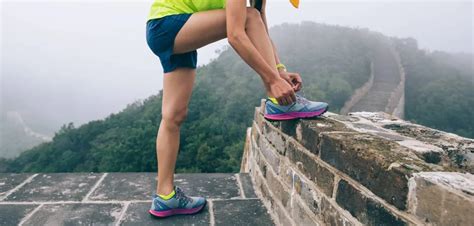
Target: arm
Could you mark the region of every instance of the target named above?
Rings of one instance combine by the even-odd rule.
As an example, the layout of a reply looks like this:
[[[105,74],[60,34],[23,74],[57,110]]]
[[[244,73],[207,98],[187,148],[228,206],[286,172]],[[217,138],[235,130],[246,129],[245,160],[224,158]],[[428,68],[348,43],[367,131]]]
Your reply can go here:
[[[276,64],[280,64],[281,63],[279,58],[277,50],[275,45],[271,39],[268,29],[267,21],[266,16],[266,0],[263,0],[263,4],[261,12],[262,19],[265,25],[266,30],[270,38],[271,43],[272,45],[275,58]]]
[[[297,73],[288,72],[284,69],[280,68],[278,70],[281,77],[282,77],[293,87],[295,92],[301,90],[302,85],[302,81],[301,76]],[[261,12],[262,19],[265,25],[265,27],[269,37],[270,37],[270,35],[268,29],[267,21],[266,16],[266,0],[263,0],[263,4]],[[273,49],[276,64],[281,64],[276,47],[272,40],[270,39]]]
[[[262,56],[257,50],[250,40],[245,31],[246,15],[247,10],[245,5],[246,0],[234,0],[230,1],[227,1],[226,12],[227,34],[228,40],[230,44],[237,52],[247,64],[253,68],[262,78],[265,83],[271,83],[279,78],[279,76],[273,68],[273,65],[271,66],[266,62]]]
[[[279,104],[285,105],[293,103],[296,99],[295,94],[292,88],[279,74],[275,69],[275,65],[269,65],[262,55],[258,51],[249,38],[245,30],[246,26],[247,14],[246,0],[233,0],[227,1],[226,10],[226,17],[227,37],[230,44],[245,62],[257,72],[261,77],[267,89],[267,94],[271,97],[275,97],[278,101]]]

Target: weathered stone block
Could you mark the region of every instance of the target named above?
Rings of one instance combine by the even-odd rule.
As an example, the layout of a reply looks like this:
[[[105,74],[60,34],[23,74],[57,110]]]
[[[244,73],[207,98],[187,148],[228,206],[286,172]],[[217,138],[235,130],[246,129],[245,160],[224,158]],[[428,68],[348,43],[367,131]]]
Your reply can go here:
[[[277,173],[279,172],[280,158],[280,156],[275,148],[263,137],[261,137],[261,139],[259,141],[259,147],[262,154],[265,159],[269,164],[272,169]]]
[[[8,226],[11,225],[18,225],[25,216],[35,209],[38,205],[32,204],[21,205],[13,204],[4,204],[0,205],[0,225]]]
[[[338,226],[356,225],[356,223],[361,223],[356,221],[355,222],[342,214],[342,211],[333,204],[326,198],[322,197],[320,201],[320,212],[320,216],[323,222],[327,224],[327,225]]]
[[[278,174],[280,178],[286,186],[291,187],[293,186],[293,178],[294,170],[289,162],[287,161],[282,160],[280,164],[280,170]]]
[[[283,133],[294,138],[295,140],[297,137],[297,127],[301,120],[299,119],[293,119],[295,120],[290,120],[280,121],[279,127]]]
[[[245,198],[257,198],[253,187],[251,178],[249,173],[241,173],[237,176],[239,176],[242,186],[243,191],[245,195]]]
[[[115,203],[101,204],[90,204],[75,203],[71,204],[47,204],[43,206],[30,218],[25,223],[25,225],[111,225],[118,221],[118,219],[123,208],[122,204]]]
[[[321,159],[358,181],[374,193],[403,211],[407,208],[408,180],[414,172],[432,170],[426,163],[417,158],[411,158],[407,153],[406,149],[398,144],[372,135],[359,133],[327,133],[322,134],[321,153]]]
[[[427,223],[435,225],[472,225],[474,221],[474,176],[471,174],[467,174],[448,172],[424,172],[415,174],[410,183],[412,191],[410,198],[410,208],[412,212],[421,218]]]
[[[292,225],[292,222],[290,218],[285,214],[287,211],[281,207],[278,203],[272,196],[268,186],[264,183],[266,183],[265,177],[264,179],[258,172],[256,168],[255,170],[251,171],[251,176],[254,178],[255,182],[255,187],[261,192],[262,196],[264,202],[268,203],[269,207],[266,207],[269,209],[273,211],[278,218],[278,222],[279,221],[281,225]]]
[[[264,128],[263,132],[264,136],[275,148],[278,152],[282,154],[286,152],[286,139],[279,130],[272,125],[267,121],[264,124]]]
[[[291,216],[297,225],[306,226],[315,226],[320,225],[319,222],[315,221],[304,208],[302,203],[298,200],[294,199],[292,203],[293,203],[293,207],[291,209]]]
[[[28,178],[34,174],[22,173],[19,174],[15,173],[0,173],[0,200],[5,196],[7,192],[14,188],[23,182]]]
[[[299,142],[308,150],[318,156],[319,152],[320,133],[325,132],[340,131],[338,132],[352,131],[346,126],[344,124],[332,119],[326,118],[317,118],[319,119],[305,120],[301,120],[299,125],[297,129],[297,134],[302,134],[297,136]]]
[[[251,133],[252,133],[251,135],[255,141],[258,141],[260,138],[262,130],[258,128],[257,124],[254,122],[252,126],[252,130]]]
[[[422,159],[427,162],[460,169],[464,172],[474,173],[474,140],[438,130],[415,124],[405,121],[383,112],[358,112],[350,114],[358,119],[359,123],[347,123],[355,127],[359,127],[358,131],[371,133],[391,139],[401,140],[400,144],[406,146]],[[420,149],[416,146],[425,146]],[[420,144],[413,143],[417,142]]]
[[[256,157],[255,159],[259,168],[261,172],[263,177],[266,178],[267,178],[267,172],[269,169],[268,170],[267,165],[264,160],[260,151],[258,151],[260,150],[256,151]]]
[[[47,174],[40,174],[33,178],[33,180],[8,196],[4,201],[53,201],[57,200],[68,201],[78,201],[82,200],[93,186],[103,174],[93,173],[77,173],[73,174],[65,173],[49,173]]]
[[[295,174],[295,188],[298,187],[300,188],[295,190],[298,192],[292,196],[300,195],[301,199],[305,205],[309,208],[316,217],[318,219],[322,222],[328,225],[355,225],[355,222],[358,222],[350,219],[343,214],[344,210],[337,208],[337,204],[330,202],[328,198],[321,193],[317,191],[312,189],[306,182],[296,175]]]
[[[322,166],[316,161],[314,157],[308,155],[304,152],[294,143],[291,140],[288,144],[288,157],[298,168],[301,172],[303,174],[316,184],[324,193],[330,197],[332,196],[333,189],[334,183],[334,177],[333,173],[329,171],[329,170]]]
[[[89,195],[89,200],[145,200],[149,199],[155,190],[155,186],[154,179],[156,177],[156,173],[109,173],[90,196]]]
[[[231,225],[263,225],[261,226],[270,225],[275,225],[272,221],[270,216],[260,200],[254,200],[218,200],[214,201],[214,205],[215,225],[220,225],[224,226]]]
[[[175,174],[175,183],[186,191],[187,194],[193,196],[202,196],[210,198],[219,199],[225,199],[236,198],[240,197],[240,194],[238,188],[236,176],[234,174],[218,173],[212,173],[208,174],[200,173],[191,173],[187,174]]]
[[[275,198],[282,203],[285,208],[290,209],[289,203],[290,197],[290,190],[284,186],[284,184],[279,180],[277,175],[273,172],[268,171],[267,174],[267,178],[266,176],[268,186],[271,187],[272,193],[274,194],[274,198]]]
[[[266,119],[265,119],[263,115],[259,110],[259,108],[256,108],[254,116],[254,120],[256,124],[261,131],[263,130],[263,124]]]
[[[398,218],[394,215],[380,203],[373,199],[364,195],[358,190],[351,185],[345,180],[340,180],[338,187],[336,198],[336,201],[339,205],[347,210],[356,218],[362,223],[366,225],[372,225],[376,226],[383,225],[408,225],[404,220]]]
[[[296,176],[295,179],[295,184],[299,184],[299,189],[298,189],[296,194],[299,195],[304,202],[307,207],[313,212],[313,214],[317,215],[321,214],[321,199],[323,195],[314,190],[303,180],[302,181],[300,177]]]

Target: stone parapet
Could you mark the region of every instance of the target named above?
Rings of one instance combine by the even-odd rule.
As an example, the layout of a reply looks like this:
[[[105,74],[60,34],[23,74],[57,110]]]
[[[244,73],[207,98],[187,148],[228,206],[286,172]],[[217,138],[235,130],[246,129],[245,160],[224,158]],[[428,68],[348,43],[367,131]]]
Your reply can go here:
[[[474,207],[473,153],[474,140],[410,123],[381,112],[374,113],[364,112],[350,113],[346,116],[329,113],[320,118],[285,121],[268,121],[263,116],[264,100],[261,106],[256,108],[252,127],[248,129],[241,171],[250,173],[257,194],[280,225],[445,225],[449,223],[456,225],[469,225],[473,220],[469,213]]]

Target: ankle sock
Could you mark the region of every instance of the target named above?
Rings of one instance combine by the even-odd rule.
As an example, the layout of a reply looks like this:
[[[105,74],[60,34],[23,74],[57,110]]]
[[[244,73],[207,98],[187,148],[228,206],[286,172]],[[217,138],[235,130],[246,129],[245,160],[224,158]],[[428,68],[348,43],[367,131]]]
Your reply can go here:
[[[272,97],[268,97],[268,99],[272,101],[272,103],[276,104],[277,106],[278,104],[278,100],[277,102],[276,98]]]
[[[169,200],[171,198],[175,195],[175,191],[173,188],[173,190],[170,194],[166,195],[164,195],[158,194],[159,197],[165,200]]]

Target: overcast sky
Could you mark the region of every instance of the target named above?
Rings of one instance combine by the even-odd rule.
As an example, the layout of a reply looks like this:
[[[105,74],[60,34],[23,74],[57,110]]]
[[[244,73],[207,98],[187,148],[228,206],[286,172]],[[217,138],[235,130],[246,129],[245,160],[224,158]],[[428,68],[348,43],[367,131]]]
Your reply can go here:
[[[77,124],[104,117],[123,108],[129,103],[157,93],[162,87],[162,70],[158,60],[147,47],[145,40],[145,22],[151,1],[1,1],[1,63],[2,101],[4,110],[18,111],[29,118],[38,116],[38,120],[49,118],[64,121],[73,121]],[[271,26],[286,22],[295,23],[305,20],[354,27],[368,28],[391,36],[416,38],[421,48],[454,52],[472,52],[473,25],[472,21],[473,1],[318,1],[302,0],[300,9],[292,9],[287,1],[268,0],[268,20]],[[199,50],[199,64],[204,64],[215,57],[215,50],[227,44],[226,40]]]

